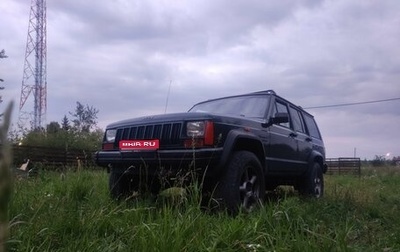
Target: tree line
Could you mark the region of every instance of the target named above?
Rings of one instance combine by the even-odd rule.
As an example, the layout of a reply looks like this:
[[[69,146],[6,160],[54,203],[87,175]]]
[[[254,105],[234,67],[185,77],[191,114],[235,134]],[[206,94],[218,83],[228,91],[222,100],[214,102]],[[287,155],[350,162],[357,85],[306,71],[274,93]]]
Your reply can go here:
[[[33,129],[20,128],[11,130],[9,134],[9,140],[15,144],[22,145],[47,147],[56,148],[74,149],[95,150],[100,148],[104,131],[97,127],[97,115],[99,110],[92,106],[84,105],[80,102],[76,102],[76,106],[74,112],[69,112],[69,118],[66,114],[59,122],[55,121],[50,122],[44,127]]]

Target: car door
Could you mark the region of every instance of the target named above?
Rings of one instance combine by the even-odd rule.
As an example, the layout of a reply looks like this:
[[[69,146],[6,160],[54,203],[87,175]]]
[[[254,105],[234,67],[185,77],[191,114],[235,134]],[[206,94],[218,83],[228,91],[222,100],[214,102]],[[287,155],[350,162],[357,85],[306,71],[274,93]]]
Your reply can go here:
[[[307,133],[310,139],[310,145],[312,149],[312,151],[314,151],[319,152],[325,159],[325,150],[321,135],[317,125],[313,117],[309,114],[303,111],[302,110],[302,114],[306,128]]]
[[[293,136],[294,133],[290,126],[290,119],[289,122],[274,124],[269,127],[270,141],[267,147],[267,155],[266,159],[267,163],[267,168],[270,173],[276,173],[281,174],[290,173],[296,170],[297,158],[297,140]],[[272,111],[272,117],[278,113],[285,113],[289,115],[289,111],[287,103],[281,100],[277,99],[274,104],[274,107]]]
[[[293,137],[297,143],[297,158],[296,156],[297,164],[297,169],[296,173],[301,173],[306,170],[308,166],[308,162],[312,149],[312,139],[307,133],[306,127],[302,116],[300,110],[296,107],[290,104],[289,109],[291,121],[291,127],[293,130]]]

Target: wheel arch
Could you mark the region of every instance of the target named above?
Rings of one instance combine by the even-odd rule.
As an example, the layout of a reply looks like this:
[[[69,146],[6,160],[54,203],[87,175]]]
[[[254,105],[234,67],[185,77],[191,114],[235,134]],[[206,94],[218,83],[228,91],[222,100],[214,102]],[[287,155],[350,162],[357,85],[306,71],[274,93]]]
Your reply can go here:
[[[326,165],[324,165],[324,159],[323,155],[319,152],[317,151],[313,151],[311,154],[309,161],[309,167],[312,167],[314,163],[318,163],[323,171],[323,173],[325,173],[327,169]]]
[[[224,146],[224,150],[221,158],[220,167],[225,167],[229,160],[233,152],[244,150],[254,153],[259,160],[262,166],[264,173],[265,165],[265,152],[264,147],[260,139],[256,136],[247,132],[239,131],[234,130],[229,132],[226,140]]]

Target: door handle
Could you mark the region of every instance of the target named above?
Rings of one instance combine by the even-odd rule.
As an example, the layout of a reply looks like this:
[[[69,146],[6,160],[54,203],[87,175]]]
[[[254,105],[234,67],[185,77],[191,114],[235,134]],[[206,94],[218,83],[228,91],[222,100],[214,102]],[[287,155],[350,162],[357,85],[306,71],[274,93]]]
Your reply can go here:
[[[298,136],[297,134],[292,132],[292,133],[289,134],[290,137],[295,138]]]
[[[312,138],[308,137],[305,139],[307,142],[311,142],[312,140]]]

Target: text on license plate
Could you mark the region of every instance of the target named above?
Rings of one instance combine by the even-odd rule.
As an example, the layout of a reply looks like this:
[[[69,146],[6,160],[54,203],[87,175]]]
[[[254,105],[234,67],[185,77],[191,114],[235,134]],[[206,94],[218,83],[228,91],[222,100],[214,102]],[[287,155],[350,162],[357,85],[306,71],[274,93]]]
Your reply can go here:
[[[157,139],[153,139],[155,140],[122,140],[119,142],[119,146],[120,150],[155,150],[159,148],[159,140]]]

